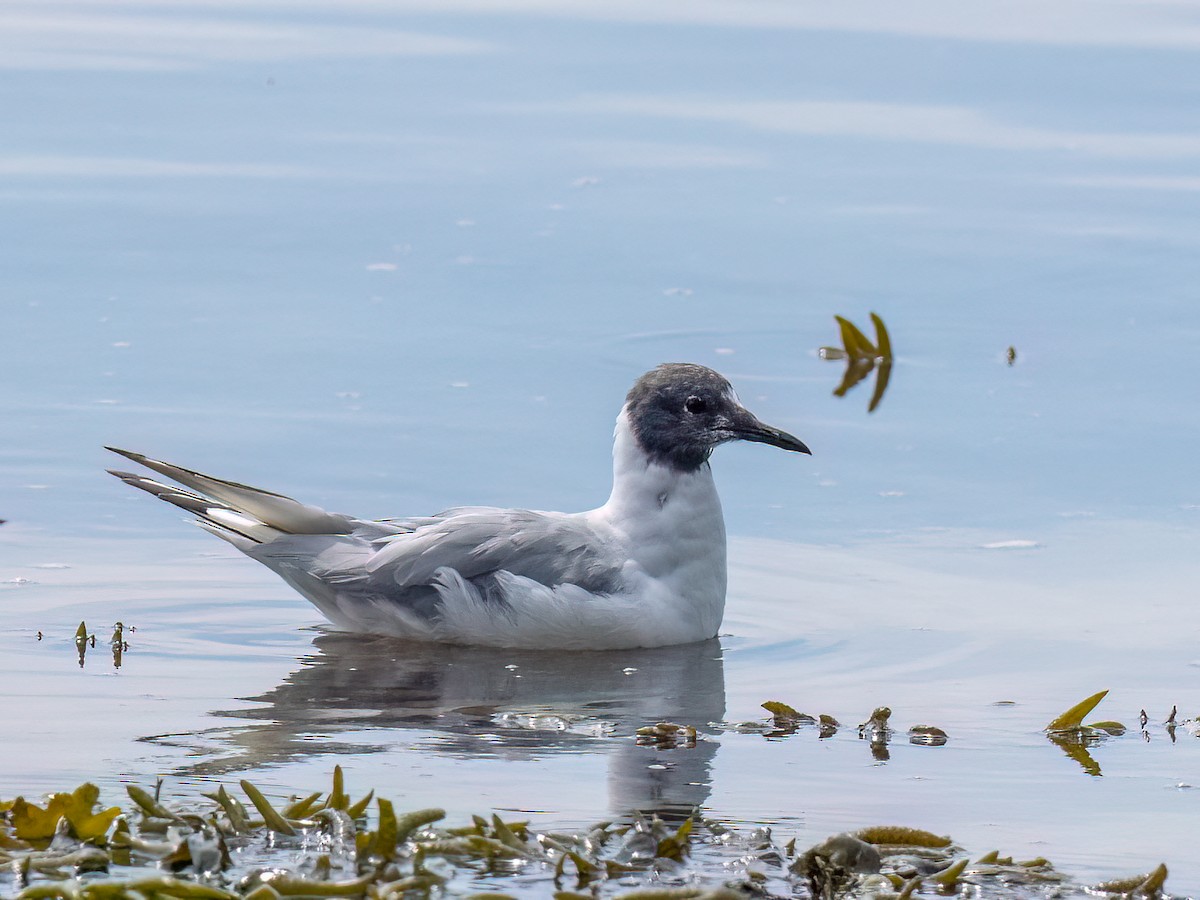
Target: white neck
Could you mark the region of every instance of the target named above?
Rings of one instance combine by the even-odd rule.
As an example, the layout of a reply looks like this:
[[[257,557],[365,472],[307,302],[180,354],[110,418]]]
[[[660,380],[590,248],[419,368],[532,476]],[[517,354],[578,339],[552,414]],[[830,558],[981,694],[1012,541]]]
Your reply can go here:
[[[706,463],[694,472],[680,472],[666,465],[652,461],[637,441],[626,410],[622,409],[615,426],[613,456],[613,481],[612,492],[604,507],[619,515],[644,516],[653,511],[664,510],[681,492],[686,495],[698,493],[709,494],[719,510],[719,500],[716,496],[710,466]]]
[[[700,631],[696,640],[714,635],[720,622],[726,590],[726,544],[723,517],[710,466],[706,463],[693,472],[681,472],[651,460],[637,442],[624,408],[617,420],[614,438],[613,490],[605,505],[586,515],[610,527],[624,546],[630,562],[629,573],[645,580],[649,589],[669,593],[672,605],[684,606]]]

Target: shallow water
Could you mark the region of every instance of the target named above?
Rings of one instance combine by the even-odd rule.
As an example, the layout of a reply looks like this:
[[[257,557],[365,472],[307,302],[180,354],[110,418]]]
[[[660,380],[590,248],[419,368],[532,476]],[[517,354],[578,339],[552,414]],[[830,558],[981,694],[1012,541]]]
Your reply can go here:
[[[356,786],[457,813],[521,809],[563,826],[641,809],[690,807],[814,842],[835,830],[897,821],[950,834],[971,851],[1045,857],[1084,880],[1171,866],[1170,891],[1200,894],[1192,836],[1200,799],[1200,742],[1160,725],[1175,704],[1182,719],[1200,714],[1196,441],[1199,112],[1186,90],[1197,47],[1191,10],[1122,3],[960,17],[937,4],[861,4],[819,13],[765,4],[574,5],[567,11],[530,4],[159,4],[10,4],[0,42],[7,139],[0,151],[0,193],[9,212],[0,246],[0,409],[7,427],[0,455],[0,662],[12,725],[0,747],[0,794],[166,776],[181,791],[242,777],[282,790],[323,788],[336,761]],[[721,638],[692,648],[568,656],[418,647],[324,633],[318,615],[272,576],[105,475],[104,443],[125,446],[359,515],[422,513],[465,502],[579,510],[606,497],[612,418],[635,375],[669,358],[699,361],[728,373],[748,406],[813,447],[811,461],[757,446],[724,447],[713,458],[731,536],[730,598]],[[816,352],[838,341],[835,313],[869,330],[870,310],[886,320],[898,356],[880,406],[868,414],[871,381],[834,398],[843,367]],[[1069,704],[1110,687],[1095,716],[1132,726],[1079,764],[1040,732]],[[768,737],[719,725],[764,720],[769,698],[842,721],[837,735]],[[700,727],[698,747],[659,751],[634,745],[632,730],[663,718]],[[887,704],[899,731],[881,762],[853,726]],[[114,620],[136,626],[118,670],[104,644]],[[918,722],[946,729],[946,747],[911,746],[902,732]],[[80,669],[72,639],[81,618],[99,637]]]

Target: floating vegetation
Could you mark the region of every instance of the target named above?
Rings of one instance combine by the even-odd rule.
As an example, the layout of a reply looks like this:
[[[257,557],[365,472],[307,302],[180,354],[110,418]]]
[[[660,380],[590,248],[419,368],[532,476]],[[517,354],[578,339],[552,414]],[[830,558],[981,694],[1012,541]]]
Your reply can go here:
[[[1155,897],[1160,895],[1168,874],[1166,864],[1160,864],[1155,870],[1145,875],[1103,883],[1096,885],[1096,890],[1104,893],[1115,894],[1137,897]]]
[[[1075,886],[1045,858],[1016,861],[993,850],[973,862],[950,838],[915,829],[891,825],[835,835],[795,856],[788,868],[791,875],[803,883],[812,898],[870,897],[900,900],[918,893],[927,894],[1009,898],[1087,896],[1100,892],[1149,897],[1160,895],[1167,868],[1161,865],[1151,873],[1089,887]]]
[[[373,791],[355,803],[345,791],[341,767],[337,767],[330,792],[307,795],[285,806],[274,803],[250,781],[239,782],[249,807],[221,786],[215,794],[204,795],[210,805],[167,802],[134,784],[127,787],[132,809],[98,809],[99,789],[88,783],[71,793],[54,794],[43,807],[19,798],[0,805],[0,886],[15,888],[17,897],[98,900],[139,895],[224,900],[241,897],[269,900],[286,896],[391,898],[410,893],[475,894],[481,883],[520,874],[538,876],[560,888],[580,889],[617,879],[627,885],[635,875],[661,884],[683,886],[693,880],[684,870],[693,842],[694,817],[675,824],[641,815],[624,824],[604,823],[578,833],[537,833],[525,823],[475,816],[470,824],[454,828],[437,827],[446,814],[439,808],[398,813],[389,799],[376,798],[373,824],[367,821]]]
[[[113,667],[118,670],[123,662],[123,654],[129,650],[129,644],[124,638],[126,631],[130,633],[137,631],[135,627],[126,628],[122,622],[118,621],[114,626],[114,630],[109,642]],[[95,633],[89,631],[85,621],[81,621],[74,635],[74,644],[78,655],[77,659],[79,667],[83,668],[86,663],[88,650],[96,648],[97,638]],[[42,630],[37,630],[35,639],[41,642],[44,638]]]
[[[694,812],[659,816],[637,814],[573,831],[550,831],[490,814],[454,824],[439,807],[406,810],[371,792],[351,792],[338,766],[328,789],[282,799],[246,780],[198,797],[165,797],[161,782],[151,790],[128,784],[126,805],[102,805],[99,788],[90,783],[42,798],[17,797],[0,805],[0,896],[81,900],[173,898],[278,900],[282,897],[342,897],[369,898],[554,895],[558,899],[635,900],[639,898],[862,897],[904,898],[937,894],[1006,898],[1063,898],[1103,894],[1154,897],[1165,891],[1166,865],[1136,876],[1086,886],[1073,884],[1044,858],[1018,860],[995,849],[973,859],[948,836],[905,826],[880,826],[832,836],[804,850],[794,839],[780,846],[765,827],[740,830]],[[1073,706],[1048,724],[1046,734],[1086,753],[1087,741],[1104,741],[1125,731],[1117,721],[1084,722],[1107,694],[1102,691]],[[783,701],[763,702],[768,718],[725,730],[771,736],[840,727],[832,716],[806,714]],[[700,739],[694,727],[664,721],[638,731],[637,743],[663,750],[686,750]],[[858,727],[859,737],[884,754],[892,731],[892,710],[883,705]],[[907,736],[933,740],[946,737],[936,726],[913,726]],[[1174,708],[1165,725],[1187,728]],[[83,626],[78,641],[87,646],[93,637]],[[1152,719],[1145,713],[1138,720],[1145,729]]]
[[[875,386],[867,411],[873,413],[881,401],[889,383],[893,358],[893,352],[889,334],[881,318],[873,312],[869,314],[876,332],[876,340],[873,344],[852,322],[840,316],[834,316],[839,326],[842,343],[842,348],[826,346],[819,349],[820,358],[831,360],[845,360],[847,365],[842,381],[834,391],[835,396],[842,397],[863,380],[874,370],[877,374]]]
[[[908,730],[909,743],[916,745],[933,746],[944,746],[950,739],[945,731],[935,726],[923,725],[916,725]]]
[[[719,725],[724,730],[740,733],[760,733],[769,738],[785,737],[796,733],[806,727],[817,726],[819,738],[833,737],[841,726],[840,722],[832,716],[824,713],[815,716],[801,712],[783,701],[771,700],[760,705],[772,715],[769,723],[747,722]],[[888,723],[892,712],[889,707],[879,707],[874,710],[868,720],[858,726],[859,737],[870,742],[877,759],[888,759],[886,746],[895,733]],[[916,745],[943,746],[949,739],[945,731],[935,726],[925,725],[916,725],[908,730],[909,742]]]
[[[782,701],[766,701],[760,705],[771,714],[771,722],[745,722],[732,725],[722,725],[722,729],[742,733],[759,733],[768,738],[786,737],[795,734],[803,728],[815,726],[818,730],[818,738],[823,739],[831,737],[837,733],[840,723],[833,716],[823,713],[816,716],[803,713]]]
[[[695,747],[697,742],[697,729],[692,726],[684,726],[669,722],[660,722],[654,725],[638,728],[636,732],[636,743],[645,746],[653,746],[662,750]]]
[[[1014,366],[1017,359],[1017,352],[1014,346],[1010,345],[1007,349],[1005,355],[1006,362],[1009,367]]]
[[[75,644],[78,654],[78,659],[79,667],[83,669],[85,662],[86,651],[88,648],[88,633],[85,622],[81,621],[75,636]]]
[[[891,713],[890,707],[880,707],[875,709],[867,721],[859,725],[858,731],[860,739],[866,739],[869,743],[873,757],[878,761],[886,761],[891,758],[887,746],[893,733],[888,723]]]
[[[200,799],[163,799],[160,783],[153,792],[127,785],[131,808],[100,807],[98,789],[89,783],[36,804],[20,798],[0,804],[0,890],[21,900],[104,900],[160,898],[195,900],[278,900],[283,897],[339,897],[396,900],[402,897],[510,897],[535,891],[562,900],[651,900],[655,898],[706,898],[710,900],[780,896],[908,898],[919,891],[1008,898],[1084,896],[1100,893],[1153,897],[1162,893],[1168,869],[1162,864],[1148,874],[1085,887],[1072,885],[1044,858],[1018,862],[993,850],[974,862],[948,837],[905,826],[879,826],[833,836],[799,852],[794,839],[780,847],[765,827],[743,832],[696,814],[675,822],[636,814],[623,822],[605,822],[574,832],[538,831],[525,822],[478,816],[460,826],[444,826],[445,811],[433,808],[402,812],[372,792],[353,801],[338,766],[329,793],[314,792],[285,803],[273,802],[249,780],[239,783],[249,806],[222,787]]]
[[[1047,733],[1074,731],[1091,726],[1083,726],[1082,721],[1104,698],[1109,690],[1103,690],[1088,697],[1073,706],[1050,722],[1046,727]]]
[[[1087,775],[1102,775],[1100,766],[1088,750],[1106,739],[1124,736],[1128,730],[1124,724],[1111,720],[1083,721],[1109,692],[1101,691],[1076,704],[1055,718],[1044,729],[1048,739],[1078,763]],[[722,731],[740,734],[758,734],[769,739],[788,737],[815,726],[821,739],[835,736],[841,726],[837,719],[827,714],[811,715],[800,711],[786,702],[770,699],[760,704],[770,715],[770,720],[708,723],[713,727]],[[890,724],[892,709],[881,705],[857,729],[859,739],[867,741],[874,759],[883,762],[890,760],[889,745],[897,732]],[[946,731],[935,725],[919,724],[907,729],[908,743],[915,746],[942,747],[951,740]],[[1173,706],[1162,726],[1172,743],[1176,741],[1178,729],[1200,739],[1200,717],[1178,720],[1178,708]],[[1149,743],[1152,734],[1147,729],[1151,717],[1143,708],[1139,716],[1142,740]],[[999,701],[992,706],[1013,706],[1012,701]],[[653,729],[642,729],[639,733],[648,733]]]
[[[860,830],[857,834],[859,838],[872,844],[899,847],[918,847],[940,849],[951,847],[951,838],[918,829],[902,826],[879,826]]]
[[[1113,721],[1100,721],[1084,725],[1083,720],[1107,696],[1108,690],[1103,690],[1088,697],[1073,706],[1051,721],[1045,728],[1048,739],[1062,749],[1067,756],[1077,762],[1087,774],[1099,777],[1102,773],[1100,767],[1088,749],[1107,737],[1123,735],[1126,730],[1123,724]]]

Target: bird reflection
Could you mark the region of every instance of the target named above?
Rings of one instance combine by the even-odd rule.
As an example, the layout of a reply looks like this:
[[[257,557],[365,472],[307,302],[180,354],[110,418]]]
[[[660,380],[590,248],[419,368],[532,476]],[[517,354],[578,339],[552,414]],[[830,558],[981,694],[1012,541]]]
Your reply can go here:
[[[329,632],[315,639],[313,652],[273,690],[247,699],[256,706],[212,712],[215,717],[250,720],[245,726],[145,739],[160,743],[204,746],[204,761],[188,766],[180,775],[211,777],[294,761],[317,754],[389,752],[441,753],[464,759],[488,757],[530,761],[561,753],[593,754],[606,757],[610,803],[614,812],[653,811],[662,815],[685,814],[707,799],[716,740],[700,740],[695,746],[666,752],[636,744],[636,728],[666,720],[692,725],[703,735],[717,734],[708,724],[723,719],[725,703],[722,652],[719,640],[648,650],[561,653],[412,643],[384,637]],[[397,741],[395,730],[404,730],[403,741]]]

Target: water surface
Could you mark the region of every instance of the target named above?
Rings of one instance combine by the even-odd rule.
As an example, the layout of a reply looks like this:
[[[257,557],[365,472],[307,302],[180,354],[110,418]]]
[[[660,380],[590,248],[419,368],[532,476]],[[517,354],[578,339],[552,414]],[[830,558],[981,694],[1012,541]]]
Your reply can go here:
[[[1200,800],[1200,743],[1160,722],[1200,714],[1196,597],[1200,496],[1195,476],[1200,113],[1190,93],[1199,31],[1188,6],[1066,4],[964,12],[939,4],[854,4],[820,12],[765,4],[576,5],[159,3],[9,4],[0,40],[6,139],[0,148],[1,272],[0,587],[11,734],[0,747],[0,794],[166,777],[182,792],[245,776],[281,792],[322,788],[336,762],[354,783],[414,805],[444,804],[453,814],[520,809],[562,826],[641,810],[691,807],[814,842],[839,829],[895,821],[951,834],[970,851],[1046,857],[1085,880],[1170,866],[1173,893],[1200,893],[1190,834]],[[723,447],[713,458],[731,536],[730,603],[721,637],[697,647],[580,656],[434,649],[340,637],[272,575],[102,473],[114,443],[358,515],[421,514],[464,502],[582,510],[607,496],[611,423],[633,378],[663,360],[697,360],[727,373],[750,408],[813,447],[811,461],[757,446]],[[836,399],[842,366],[816,352],[838,340],[835,313],[867,327],[871,310],[886,320],[897,355],[886,395],[869,414],[870,381]],[[1047,741],[1040,728],[1078,698],[1111,688],[1098,714],[1135,727],[1092,749],[1088,768]],[[845,727],[823,741],[811,730],[773,739],[730,726],[764,719],[768,698],[837,717]],[[937,724],[952,736],[942,748],[911,746],[900,733],[880,761],[853,727],[886,703],[897,725]],[[630,732],[664,717],[700,727],[696,749],[638,748]],[[103,645],[115,620],[137,626],[118,670]],[[80,668],[71,638],[83,618],[101,639]]]

